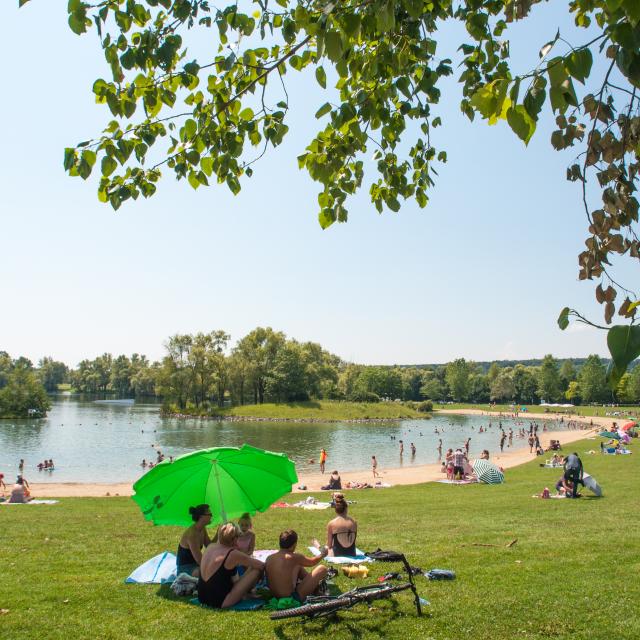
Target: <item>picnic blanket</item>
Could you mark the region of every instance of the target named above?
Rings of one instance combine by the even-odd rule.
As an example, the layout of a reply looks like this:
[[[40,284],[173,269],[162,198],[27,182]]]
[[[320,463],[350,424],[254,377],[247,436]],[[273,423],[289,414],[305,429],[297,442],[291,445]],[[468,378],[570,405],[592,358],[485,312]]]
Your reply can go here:
[[[176,556],[172,553],[166,551],[155,556],[138,567],[123,581],[128,584],[166,584],[171,583],[175,580],[177,571],[176,564]]]
[[[456,484],[461,485],[468,484],[477,483],[477,479],[452,480],[448,479],[447,479],[443,479],[435,481],[439,483],[450,484]]]
[[[125,579],[125,583],[130,584],[171,584],[176,578],[177,571],[176,560],[176,556],[172,553],[166,551],[155,556],[138,567]],[[264,562],[266,558],[276,552],[276,550],[255,550],[252,556]]]
[[[46,504],[55,504],[59,502],[58,500],[38,499],[34,499],[24,503],[12,503],[7,501],[3,502],[0,502],[0,504],[5,505],[13,506],[14,505],[23,505]]]
[[[328,556],[323,559],[333,564],[358,564],[366,562],[372,562],[373,560],[367,556],[362,550],[356,548],[356,557],[336,556],[337,557]],[[312,555],[316,557],[320,555],[320,551],[317,547],[309,546],[308,548]]]

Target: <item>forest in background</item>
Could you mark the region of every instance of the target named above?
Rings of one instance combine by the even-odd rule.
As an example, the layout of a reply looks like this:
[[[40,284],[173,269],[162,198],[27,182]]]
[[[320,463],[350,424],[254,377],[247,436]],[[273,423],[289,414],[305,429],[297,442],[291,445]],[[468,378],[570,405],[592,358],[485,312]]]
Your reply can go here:
[[[547,354],[542,360],[475,362],[460,358],[444,364],[379,366],[350,363],[313,342],[300,342],[270,328],[258,327],[232,345],[229,334],[221,330],[204,333],[173,335],[165,342],[165,357],[152,363],[146,356],[135,353],[130,356],[105,353],[93,359],[82,360],[75,368],[46,356],[35,365],[25,357],[12,358],[7,352],[0,352],[0,416],[42,415],[48,407],[47,393],[54,393],[65,387],[79,393],[112,395],[116,397],[153,397],[180,411],[216,409],[224,406],[301,401],[314,399],[359,402],[416,401],[484,403],[488,402],[532,404],[543,402],[567,402],[581,404],[618,402],[631,404],[640,402],[640,367],[634,368],[624,375],[614,392],[606,383],[607,360],[594,354],[585,358],[559,359]]]

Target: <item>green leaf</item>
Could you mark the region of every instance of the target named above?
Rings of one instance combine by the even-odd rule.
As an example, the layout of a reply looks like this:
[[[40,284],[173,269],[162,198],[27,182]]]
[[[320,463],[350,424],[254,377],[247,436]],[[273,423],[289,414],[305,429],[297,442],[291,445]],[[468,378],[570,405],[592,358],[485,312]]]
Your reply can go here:
[[[331,111],[332,108],[330,102],[329,104],[328,102],[323,105],[320,108],[316,113],[315,116],[316,120],[320,118],[326,114]]]
[[[341,57],[343,52],[342,39],[340,33],[337,31],[333,30],[327,32],[325,38],[325,45],[328,57],[334,63],[338,61]]]
[[[584,49],[573,52],[565,58],[565,66],[570,75],[583,84],[588,77],[590,73],[593,61],[592,55],[589,49]]]
[[[350,38],[356,37],[360,30],[361,19],[360,16],[354,13],[348,13],[342,17],[343,26],[342,28],[345,34]]]
[[[507,121],[510,127],[527,146],[536,128],[536,123],[527,112],[524,106],[518,104],[518,106],[510,108],[507,113]]]
[[[252,120],[254,117],[254,113],[252,109],[248,107],[244,109],[239,113],[239,118],[243,120],[248,121]]]
[[[198,188],[201,184],[199,179],[197,173],[193,171],[190,171],[188,177],[188,181],[194,190]]]
[[[64,155],[64,159],[63,164],[65,171],[68,171],[74,166],[76,157],[74,148],[65,148]]]
[[[524,108],[534,121],[537,121],[538,117],[546,98],[546,81],[544,77],[538,75],[527,92],[523,104]]]
[[[110,176],[114,172],[117,167],[117,163],[114,159],[109,156],[104,156],[101,163],[101,167],[102,175],[106,177]]]
[[[187,119],[184,125],[184,141],[188,141],[192,139],[195,135],[197,130],[197,123],[192,119]]]
[[[570,307],[565,307],[561,312],[558,318],[557,322],[560,329],[564,330],[568,327],[569,323],[568,315],[570,311]]]
[[[28,2],[31,0],[19,0],[19,8],[23,6]]]
[[[326,74],[324,69],[321,65],[316,68],[315,75],[316,79],[322,88],[326,88]]]
[[[607,376],[609,384],[612,389],[616,389],[629,364],[640,355],[640,326],[626,325],[615,325],[608,330],[607,339],[608,347],[612,357],[612,361],[607,372]]]
[[[81,158],[92,168],[95,163],[97,158],[96,153],[88,149],[82,150]]]
[[[211,176],[213,169],[213,159],[209,155],[205,157],[201,158],[200,165],[202,169],[207,176]]]
[[[319,222],[322,229],[325,229],[331,226],[336,220],[335,214],[332,210],[328,209],[323,209],[318,216]]]

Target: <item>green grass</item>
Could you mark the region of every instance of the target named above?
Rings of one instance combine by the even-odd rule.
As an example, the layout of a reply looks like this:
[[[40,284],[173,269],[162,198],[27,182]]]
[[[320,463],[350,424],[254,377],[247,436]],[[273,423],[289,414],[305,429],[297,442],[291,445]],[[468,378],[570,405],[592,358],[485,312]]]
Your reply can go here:
[[[397,402],[363,403],[318,400],[314,401],[286,403],[270,403],[251,405],[236,406],[219,410],[217,415],[259,418],[269,418],[299,420],[324,420],[331,421],[369,419],[392,419],[425,417],[425,413],[420,413],[408,405]]]
[[[52,506],[0,507],[2,525],[0,607],[10,611],[0,617],[0,638],[11,640],[45,638],[54,640],[103,639],[263,638],[337,640],[356,638],[384,638],[453,640],[483,638],[494,640],[566,638],[590,640],[634,640],[640,637],[640,618],[635,612],[640,596],[637,480],[640,469],[640,454],[628,456],[583,456],[587,469],[605,486],[605,499],[535,500],[530,496],[555,482],[558,471],[539,468],[535,462],[508,471],[506,484],[499,486],[425,484],[377,491],[347,492],[347,498],[358,501],[351,509],[359,524],[359,547],[366,549],[381,547],[406,551],[411,563],[424,568],[447,568],[457,571],[456,581],[431,583],[418,576],[420,594],[431,602],[428,616],[417,618],[408,592],[377,605],[373,612],[362,606],[340,615],[338,621],[272,623],[266,612],[239,613],[206,611],[173,597],[167,588],[156,585],[125,585],[122,580],[140,563],[163,550],[175,548],[181,531],[172,527],[154,527],[146,523],[132,499],[64,499]],[[272,548],[281,529],[296,528],[302,542],[321,536],[331,512],[272,509],[254,519],[259,548]],[[366,581],[337,580],[341,589],[372,581],[387,570],[399,570],[396,565],[377,564]],[[572,445],[581,453],[596,446],[588,440]],[[517,537],[518,542],[510,548],[503,546]]]
[[[614,412],[618,412],[623,416],[630,414],[635,416],[640,414],[640,406],[628,406],[604,407],[600,405],[598,406],[577,406],[572,408],[552,407],[548,408],[550,413],[560,412],[569,415],[577,415],[589,417],[603,417]],[[447,404],[434,403],[434,412],[445,411],[455,409],[475,409],[485,411],[501,412],[512,413],[512,404],[504,404],[492,406],[488,404],[457,403]],[[527,413],[544,414],[546,407],[526,404],[518,406],[525,406],[527,409]]]

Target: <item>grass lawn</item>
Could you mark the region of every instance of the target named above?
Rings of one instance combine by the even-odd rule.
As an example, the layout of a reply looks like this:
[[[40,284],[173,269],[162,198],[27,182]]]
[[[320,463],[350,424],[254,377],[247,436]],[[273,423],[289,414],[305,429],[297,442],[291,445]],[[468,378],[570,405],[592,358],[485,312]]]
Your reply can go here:
[[[552,407],[548,408],[550,412],[554,413],[558,411],[562,413],[591,417],[603,417],[607,416],[612,417],[612,412],[618,412],[621,419],[628,415],[636,416],[640,414],[640,406],[628,406],[604,407],[599,405],[597,406],[577,406],[572,408]],[[506,404],[491,406],[487,404],[456,403],[448,404],[442,404],[435,402],[433,403],[434,413],[455,409],[474,409],[484,411],[503,412],[512,413],[512,404]],[[547,407],[525,404],[528,413],[544,414]]]
[[[430,484],[346,493],[353,500],[352,515],[359,521],[359,546],[366,550],[380,546],[405,551],[414,566],[456,570],[456,581],[431,583],[418,576],[420,594],[431,602],[427,617],[416,618],[409,591],[376,605],[374,612],[360,606],[339,616],[339,621],[271,622],[266,612],[235,613],[204,610],[172,597],[170,589],[156,585],[125,585],[122,580],[140,563],[165,549],[174,550],[181,530],[147,524],[130,498],[62,499],[57,505],[0,507],[2,542],[0,549],[0,608],[9,611],[0,616],[0,637],[4,640],[34,639],[213,638],[316,638],[320,639],[383,638],[458,640],[462,638],[506,640],[517,638],[566,638],[596,640],[635,640],[640,637],[640,617],[636,606],[640,599],[637,479],[640,471],[640,450],[630,456],[582,456],[587,470],[600,480],[607,494],[603,499],[535,500],[531,495],[554,483],[560,473],[531,463],[507,472],[507,483],[499,486]],[[280,530],[293,526],[303,542],[321,536],[332,512],[272,509],[254,519],[259,548],[273,548]],[[369,582],[398,565],[373,564]],[[571,446],[582,453],[598,444],[587,439]],[[355,583],[341,576],[336,584],[345,590]],[[518,542],[510,548],[503,546],[517,537]]]
[[[421,413],[407,405],[397,402],[361,403],[318,400],[313,401],[286,403],[268,403],[253,405],[236,406],[222,409],[216,412],[217,415],[239,416],[257,418],[264,418],[330,420],[387,419],[424,417],[429,414]]]

